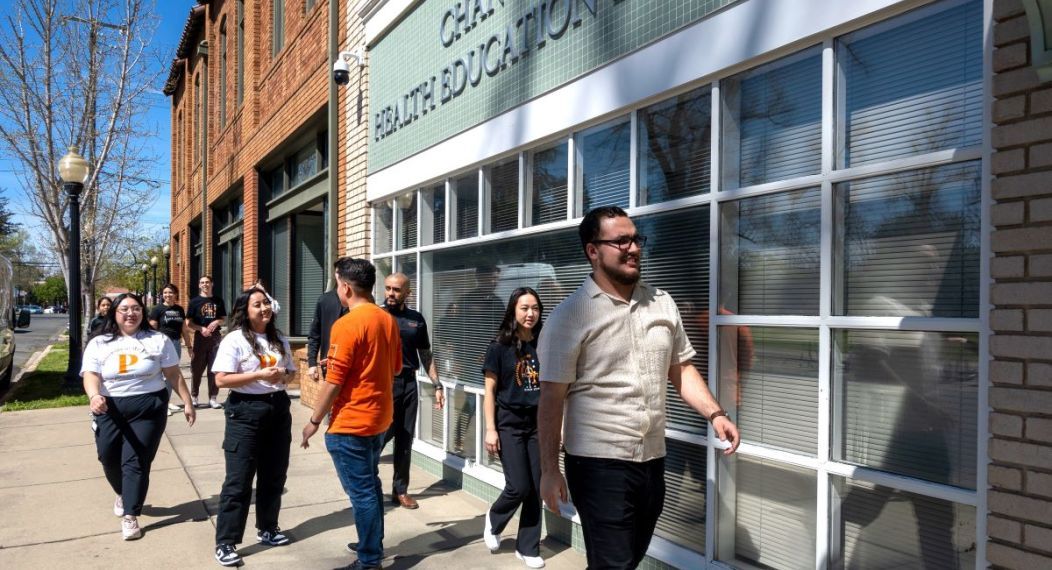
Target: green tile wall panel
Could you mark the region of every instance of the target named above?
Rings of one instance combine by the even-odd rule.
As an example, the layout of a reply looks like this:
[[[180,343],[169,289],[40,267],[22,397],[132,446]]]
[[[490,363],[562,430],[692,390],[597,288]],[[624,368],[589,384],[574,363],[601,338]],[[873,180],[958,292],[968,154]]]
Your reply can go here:
[[[625,55],[729,5],[738,0],[663,0],[659,2],[640,0],[444,0],[424,0],[373,46],[370,55],[370,131],[368,159],[370,173],[380,170]],[[572,25],[557,39],[549,38],[540,49],[532,41],[530,50],[491,77],[483,72],[477,86],[468,85],[461,94],[444,103],[440,102],[442,71],[496,34],[502,36],[510,24],[517,45],[524,43],[517,25],[518,19],[539,3],[555,6],[557,16],[572,2],[581,18],[580,25]],[[377,141],[376,118],[385,109],[402,108],[405,96],[434,76],[436,106],[425,114],[419,112],[423,105],[418,103],[416,118]],[[494,12],[445,48],[442,44],[440,29],[445,12],[462,1],[493,8]],[[585,4],[595,4],[596,16],[592,16]]]

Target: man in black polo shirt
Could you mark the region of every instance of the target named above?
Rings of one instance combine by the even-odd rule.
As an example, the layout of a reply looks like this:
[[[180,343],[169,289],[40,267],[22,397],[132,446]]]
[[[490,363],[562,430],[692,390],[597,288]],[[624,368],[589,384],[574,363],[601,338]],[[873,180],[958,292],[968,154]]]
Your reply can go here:
[[[308,335],[307,352],[308,376],[312,379],[317,380],[325,375],[329,346],[330,332],[335,322],[347,312],[347,308],[343,306],[335,288],[322,294],[317,301],[314,315]],[[333,268],[334,272],[339,263],[338,259]]]
[[[199,281],[200,295],[190,300],[187,311],[187,326],[195,332],[191,356],[191,370],[192,374],[191,393],[193,406],[198,407],[198,396],[202,375],[207,367],[209,406],[214,409],[222,408],[217,399],[218,389],[212,367],[221,338],[220,328],[224,322],[227,315],[223,299],[212,296],[213,283],[210,276],[202,276]]]
[[[394,379],[393,393],[394,403],[394,419],[385,436],[384,446],[394,438],[392,502],[409,509],[416,509],[420,505],[408,494],[409,474],[418,405],[416,379],[416,371],[422,364],[435,387],[435,408],[441,408],[444,404],[444,395],[434,362],[426,322],[420,313],[406,307],[405,303],[410,291],[409,277],[399,272],[385,278],[385,308],[397,321],[401,335],[403,362],[402,370]]]

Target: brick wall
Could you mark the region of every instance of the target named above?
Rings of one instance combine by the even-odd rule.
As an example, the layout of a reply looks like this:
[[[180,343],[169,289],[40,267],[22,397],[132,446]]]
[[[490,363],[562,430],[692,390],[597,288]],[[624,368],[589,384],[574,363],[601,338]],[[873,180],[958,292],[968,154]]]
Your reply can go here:
[[[990,402],[988,560],[995,568],[1052,568],[1052,84],[1040,84],[1029,59],[1029,23],[1019,0],[994,0],[993,107],[992,204],[992,279],[990,325],[991,329]]]
[[[240,192],[244,204],[242,284],[249,286],[259,275],[261,250],[259,233],[262,208],[259,202],[260,175],[257,168],[272,166],[266,162],[282,144],[300,135],[308,124],[324,129],[331,71],[328,65],[329,1],[319,0],[307,11],[304,0],[285,0],[285,46],[275,55],[271,54],[272,28],[270,0],[245,0],[244,100],[240,106],[236,102],[237,36],[236,1],[214,0],[207,5],[201,36],[188,41],[194,47],[202,39],[209,40],[208,83],[208,197],[209,207]],[[201,215],[201,174],[193,149],[193,73],[201,69],[201,59],[192,57],[172,98],[172,236],[179,235]],[[353,39],[360,44],[363,33],[360,19],[340,1],[340,46],[348,46]],[[347,206],[346,185],[347,153],[330,150],[330,164],[336,164],[339,212]],[[226,18],[227,86],[225,94],[220,87],[220,23]],[[186,267],[172,275],[179,287],[195,288],[187,280],[190,273]],[[337,133],[342,143],[357,139],[347,134],[347,123],[342,120]],[[341,218],[337,238],[342,250],[348,228]],[[219,97],[226,98],[226,123],[219,122]],[[347,89],[340,89],[341,107],[354,103]],[[206,272],[211,272],[212,240],[206,253]],[[188,242],[182,244],[189,262]],[[360,143],[364,150],[364,135]]]

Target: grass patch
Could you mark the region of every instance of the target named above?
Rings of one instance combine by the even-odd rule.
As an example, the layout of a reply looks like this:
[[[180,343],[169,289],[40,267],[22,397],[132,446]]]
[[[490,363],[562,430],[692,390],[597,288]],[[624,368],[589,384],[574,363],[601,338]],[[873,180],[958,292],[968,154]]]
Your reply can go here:
[[[27,374],[16,384],[12,387],[12,391],[3,407],[3,411],[16,411],[75,406],[88,405],[88,399],[79,385],[67,391],[64,386],[65,373],[68,365],[69,351],[69,343],[60,343],[52,346],[49,352],[39,363],[35,371]]]

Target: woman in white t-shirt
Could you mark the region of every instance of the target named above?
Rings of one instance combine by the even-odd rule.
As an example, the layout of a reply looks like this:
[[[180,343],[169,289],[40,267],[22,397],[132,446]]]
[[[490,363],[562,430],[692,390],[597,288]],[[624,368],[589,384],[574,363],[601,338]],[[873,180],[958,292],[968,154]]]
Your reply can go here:
[[[234,304],[227,333],[220,344],[212,367],[218,387],[231,389],[224,407],[226,421],[223,448],[225,453],[226,475],[220,496],[217,518],[215,558],[223,567],[241,564],[235,547],[243,538],[252,498],[252,481],[256,479],[256,541],[269,546],[282,546],[290,541],[278,528],[278,517],[288,468],[291,442],[291,415],[286,386],[296,369],[288,341],[275,327],[272,302],[262,289],[251,288],[240,295]]]
[[[150,468],[166,425],[168,392],[166,382],[177,392],[184,402],[189,402],[189,392],[178,367],[179,359],[171,342],[165,335],[151,329],[145,319],[143,303],[137,295],[126,293],[116,298],[101,327],[88,342],[83,354],[81,374],[94,421],[97,453],[107,479],[116,494],[113,510],[115,515],[122,517],[122,536],[126,541],[142,537],[138,521],[149,485]],[[195,411],[191,405],[185,405],[184,413],[189,426],[195,422]]]

